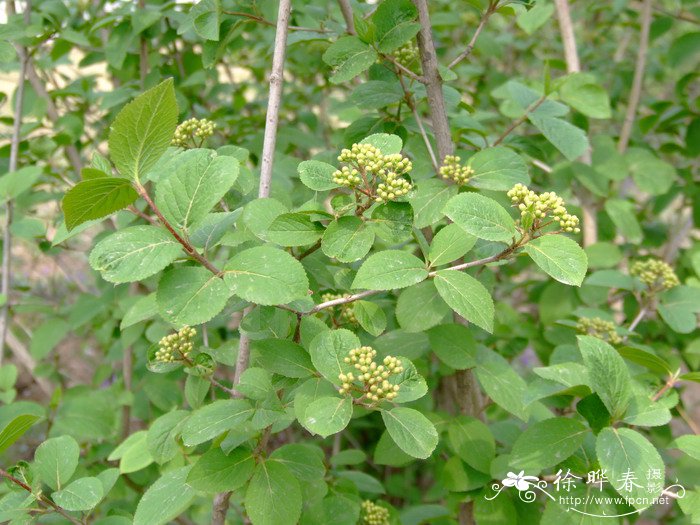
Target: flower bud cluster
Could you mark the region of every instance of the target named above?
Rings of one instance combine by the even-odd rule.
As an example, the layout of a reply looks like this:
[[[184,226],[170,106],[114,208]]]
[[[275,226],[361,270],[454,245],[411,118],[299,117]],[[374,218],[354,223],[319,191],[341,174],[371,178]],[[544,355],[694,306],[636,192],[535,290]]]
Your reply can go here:
[[[332,310],[338,311],[341,319],[348,323],[353,324],[358,324],[357,318],[354,313],[354,306],[350,303],[334,306]],[[321,302],[325,302],[346,297],[345,295],[340,294],[336,294],[328,292],[321,295]]]
[[[442,165],[439,170],[440,175],[445,179],[450,179],[459,185],[466,185],[474,171],[470,166],[460,166],[461,157],[452,155],[446,155]]]
[[[177,332],[163,337],[159,342],[159,348],[155,354],[155,360],[167,363],[182,360],[187,357],[193,348],[192,338],[196,335],[196,329],[186,326]]]
[[[171,144],[178,147],[187,147],[191,139],[195,138],[203,140],[213,134],[216,124],[208,119],[201,119],[191,118],[181,123],[178,127],[177,127],[173,138]]]
[[[513,204],[517,204],[522,216],[530,213],[536,219],[542,219],[549,215],[559,222],[561,229],[566,232],[573,233],[580,233],[578,217],[567,212],[563,199],[554,192],[546,192],[541,194],[537,194],[526,186],[522,184],[518,183],[507,194]]]
[[[408,193],[412,187],[411,183],[401,176],[411,171],[412,167],[411,161],[400,154],[383,155],[379,149],[369,144],[355,144],[349,149],[343,149],[338,157],[338,161],[347,164],[333,173],[333,182],[342,186],[353,188],[364,186],[363,190],[373,196],[376,202],[384,202],[396,199]]]
[[[362,515],[362,523],[365,525],[389,525],[389,510],[381,506],[376,504],[369,500],[365,500],[361,505]]]
[[[667,263],[658,259],[650,259],[646,261],[638,261],[633,264],[630,270],[630,274],[636,277],[650,288],[654,288],[669,289],[679,285],[680,282],[672,267]]]
[[[619,344],[623,342],[622,337],[617,333],[615,324],[611,322],[598,317],[590,318],[583,317],[579,319],[576,326],[576,330],[581,334],[588,335],[598,338],[613,344]]]
[[[419,51],[413,40],[411,40],[396,50],[392,54],[393,56],[402,66],[407,67],[413,63],[419,56]]]
[[[377,403],[385,399],[389,401],[393,400],[398,394],[401,386],[391,384],[388,379],[392,375],[402,373],[404,369],[398,358],[390,356],[385,357],[382,364],[378,365],[375,360],[377,352],[372,347],[364,346],[349,351],[349,356],[344,358],[344,362],[353,365],[358,372],[357,376],[352,372],[339,374],[339,378],[342,383],[339,394],[351,393],[354,381],[363,383],[362,393],[373,403]]]

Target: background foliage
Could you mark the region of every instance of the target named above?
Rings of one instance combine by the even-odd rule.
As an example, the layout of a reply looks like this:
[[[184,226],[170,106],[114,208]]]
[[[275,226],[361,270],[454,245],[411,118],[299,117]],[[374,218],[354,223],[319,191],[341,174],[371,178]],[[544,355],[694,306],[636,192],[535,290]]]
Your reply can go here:
[[[700,523],[700,427],[698,421],[700,270],[698,175],[700,146],[699,4],[692,0],[587,2],[443,1],[426,1],[293,2],[282,73],[273,71],[271,86],[283,80],[281,104],[276,109],[268,81],[283,2],[210,0],[196,2],[9,1],[0,34],[0,63],[4,73],[0,191],[4,204],[0,389],[1,521],[13,523],[163,523],[344,524],[367,523],[605,523],[641,520],[656,523]],[[676,481],[686,489],[657,506],[587,503],[580,511],[627,517],[587,518],[544,496],[527,503],[513,487],[495,496],[494,484],[520,472],[552,483],[563,471],[582,477],[572,494],[657,495]],[[337,156],[358,144],[348,155],[377,155],[408,193],[390,191],[392,179],[360,161],[340,162]],[[381,392],[367,388],[373,368],[350,351],[363,349],[388,371]],[[566,210],[533,213],[548,191],[564,199]],[[623,492],[617,482],[630,469],[645,485]],[[347,187],[352,166],[377,176]],[[606,471],[610,484],[585,484],[587,472]],[[644,475],[659,470],[664,482],[650,489]]]

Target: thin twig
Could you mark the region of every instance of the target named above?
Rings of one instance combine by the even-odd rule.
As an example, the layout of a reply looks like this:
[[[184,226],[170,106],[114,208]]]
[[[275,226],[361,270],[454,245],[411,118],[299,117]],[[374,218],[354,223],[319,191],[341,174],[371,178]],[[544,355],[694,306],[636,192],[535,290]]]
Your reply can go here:
[[[433,150],[433,148],[426,131],[412,95],[405,84],[400,70],[397,75],[404,94],[404,99],[411,110],[413,114],[431,160],[433,166],[436,173],[439,171],[439,163]]]
[[[148,43],[142,31],[139,38],[140,42],[139,57],[139,71],[140,89],[145,90],[145,81],[148,71]],[[138,9],[142,12],[145,8],[145,0],[138,0]]]
[[[348,0],[338,0],[339,5],[341,12],[346,24],[346,30],[348,34],[352,35],[356,34],[354,23],[352,8]]]
[[[5,204],[5,213],[3,227],[3,243],[2,266],[0,280],[0,292],[4,297],[4,303],[0,310],[0,366],[3,361],[8,322],[12,274],[11,261],[12,238],[11,229],[13,214],[13,201],[9,198]],[[9,171],[14,172],[18,169],[19,149],[21,138],[21,130],[25,80],[28,62],[28,54],[25,46],[17,45],[16,49],[20,62],[20,69],[18,83],[15,98],[15,103],[10,148]],[[24,15],[25,23],[29,23],[31,5],[30,1],[25,8]],[[7,5],[8,18],[14,11],[14,0],[8,0]]]
[[[640,309],[628,328],[630,332],[634,331],[639,324],[644,318],[648,314],[649,309],[648,305],[643,305]]]
[[[448,68],[450,69],[466,58],[470,56],[481,33],[492,14],[498,9],[498,1],[495,2],[491,1],[487,9],[483,14],[475,32],[472,38],[464,51],[449,63]]]
[[[192,257],[207,269],[215,275],[221,277],[223,273],[207,259],[202,255],[186,240],[180,235],[163,215],[143,186],[137,185],[137,191],[156,215],[161,223],[182,246],[185,252]]]
[[[403,65],[394,57],[390,55],[386,54],[381,54],[382,57],[390,62],[395,66],[404,74],[413,80],[421,83],[426,85],[426,78],[422,76],[418,75]]]
[[[276,24],[260,16],[249,13],[234,11],[222,11],[222,13],[232,16],[236,16],[245,18],[251,21],[257,22],[267,26],[274,27],[276,26]],[[315,28],[296,26],[287,26],[289,30],[312,32],[321,33],[330,33],[331,31],[327,29],[321,28]]]
[[[651,397],[651,401],[654,402],[658,401],[664,394],[676,384],[680,371],[680,370],[675,373],[671,374],[663,386]]]
[[[641,19],[640,39],[638,49],[633,82],[626,113],[618,144],[618,151],[623,154],[628,146],[640,99],[642,90],[645,71],[649,39],[649,35],[652,16],[652,0],[644,0],[640,13]]]
[[[500,144],[509,134],[526,120],[532,112],[533,112],[547,99],[547,95],[543,95],[539,99],[534,102],[527,108],[522,116],[512,122],[506,129],[494,142],[491,146],[496,146]]]
[[[12,475],[4,469],[0,469],[0,476],[6,479],[27,491],[34,496],[37,500],[48,508],[52,509],[64,517],[72,523],[77,525],[81,525],[82,522],[72,516],[66,511],[52,501],[41,494],[35,494],[30,486]]]

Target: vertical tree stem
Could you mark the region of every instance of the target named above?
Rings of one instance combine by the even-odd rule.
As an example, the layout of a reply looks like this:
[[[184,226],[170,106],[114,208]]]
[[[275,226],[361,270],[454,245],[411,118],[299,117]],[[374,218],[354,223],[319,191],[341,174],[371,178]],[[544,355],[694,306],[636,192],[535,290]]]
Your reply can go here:
[[[13,213],[13,201],[9,198],[5,204],[5,214],[3,226],[3,243],[2,266],[0,280],[0,293],[4,296],[5,301],[0,310],[0,365],[2,364],[7,333],[12,274],[11,269],[11,255],[12,241],[11,228]],[[9,172],[15,172],[18,167],[19,147],[21,140],[21,130],[24,95],[24,87],[27,69],[28,55],[25,46],[17,45],[16,48],[20,63],[18,85],[15,96],[14,116],[10,147]],[[7,18],[15,12],[14,0],[7,0]],[[24,13],[25,22],[28,26],[31,7],[31,2],[27,2]]]
[[[652,0],[644,0],[640,14],[641,20],[640,37],[636,61],[633,81],[626,113],[618,144],[618,151],[623,154],[628,146],[640,99],[642,90],[645,71],[649,39],[649,35],[652,16]]]
[[[269,82],[270,86],[263,146],[259,190],[258,197],[264,198],[269,196],[281,101],[287,36],[291,9],[291,0],[280,0],[279,6],[273,55],[272,69]],[[239,349],[234,374],[233,388],[240,382],[240,377],[248,367],[250,355],[250,340],[247,334],[240,332]],[[224,525],[226,516],[229,506],[231,492],[223,492],[216,495],[213,501],[212,516],[212,525]],[[253,309],[255,305],[250,305],[244,310],[243,318]],[[235,391],[234,396],[241,395]]]
[[[145,80],[148,73],[148,43],[142,32],[139,39],[140,41],[139,68],[140,87],[143,91],[145,88]],[[138,0],[138,10],[145,10],[145,0]]]
[[[418,12],[418,17],[421,28],[417,36],[417,40],[423,72],[423,79],[426,89],[433,131],[435,137],[440,162],[448,155],[452,154],[454,147],[452,142],[449,124],[447,116],[442,88],[442,79],[439,73],[437,57],[434,44],[427,0],[413,0]]]
[[[356,34],[354,23],[352,8],[348,0],[339,0],[339,6],[343,17],[346,23],[347,32],[352,35]]]
[[[568,73],[577,73],[581,71],[580,63],[573,24],[572,22],[568,0],[555,0],[555,4],[564,51],[565,59]],[[581,189],[581,202],[583,225],[583,245],[586,247],[597,242],[597,217],[595,207],[590,194],[585,189]],[[590,150],[587,149],[581,156],[581,160],[584,164],[591,165],[592,161]]]

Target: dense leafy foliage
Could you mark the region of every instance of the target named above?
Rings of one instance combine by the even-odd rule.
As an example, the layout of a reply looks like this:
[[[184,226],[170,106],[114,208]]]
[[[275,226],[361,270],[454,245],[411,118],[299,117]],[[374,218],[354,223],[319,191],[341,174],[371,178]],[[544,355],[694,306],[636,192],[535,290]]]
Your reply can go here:
[[[0,60],[5,71],[21,71],[22,88],[2,95],[6,105],[16,100],[21,111],[1,120],[16,129],[1,157],[0,194],[6,205],[3,274],[3,307],[8,323],[0,380],[0,451],[3,455],[0,522],[97,524],[242,523],[261,525],[620,523],[641,514],[660,523],[700,523],[700,429],[698,422],[700,275],[698,172],[700,105],[697,91],[700,8],[696,2],[594,2],[481,0],[431,2],[404,0],[329,3],[294,0],[283,72],[269,77],[282,1],[70,2],[23,3],[0,28]],[[276,137],[270,194],[257,192],[270,135]],[[571,7],[583,73],[572,57],[567,7]],[[275,108],[272,90],[282,80],[282,106]],[[49,278],[39,272],[50,263],[62,272]]]

